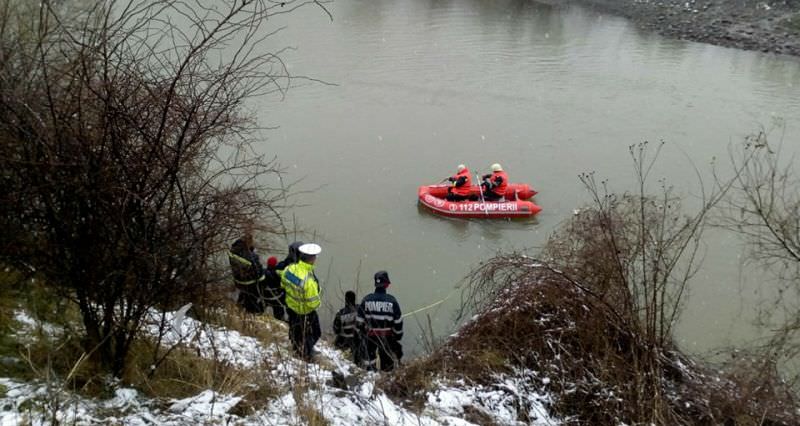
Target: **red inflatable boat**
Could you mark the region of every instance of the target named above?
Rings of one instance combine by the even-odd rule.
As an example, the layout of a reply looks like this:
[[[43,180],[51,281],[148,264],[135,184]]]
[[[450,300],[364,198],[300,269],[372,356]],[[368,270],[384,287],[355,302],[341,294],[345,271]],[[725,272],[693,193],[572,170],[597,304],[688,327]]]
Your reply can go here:
[[[512,184],[508,185],[504,201],[449,201],[445,199],[449,185],[428,185],[420,186],[418,190],[419,203],[437,214],[450,217],[479,218],[507,218],[530,217],[540,212],[542,208],[528,200],[537,193],[527,184]],[[480,199],[480,186],[472,185],[471,194],[476,198]]]

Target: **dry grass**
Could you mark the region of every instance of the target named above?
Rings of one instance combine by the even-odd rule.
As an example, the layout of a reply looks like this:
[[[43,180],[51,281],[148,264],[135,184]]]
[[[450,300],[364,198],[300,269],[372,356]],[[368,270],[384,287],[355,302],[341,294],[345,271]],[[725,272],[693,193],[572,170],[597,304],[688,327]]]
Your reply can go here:
[[[296,386],[293,391],[294,393],[295,401],[297,401],[297,413],[304,421],[304,423],[310,426],[326,426],[330,423],[325,418],[320,410],[322,401],[316,401],[308,400],[305,396],[308,394],[305,386]]]
[[[234,409],[235,413],[241,415],[250,414],[265,406],[269,401],[286,390],[286,384],[279,383],[280,379],[263,373],[272,370],[272,365],[282,361],[278,359],[263,359],[260,365],[249,369],[218,360],[201,357],[196,350],[179,346],[170,351],[154,373],[151,369],[154,348],[151,341],[141,341],[132,349],[126,376],[129,382],[154,397],[168,397],[179,398],[194,395],[203,390],[210,389],[220,393],[240,395],[244,398]],[[247,313],[229,299],[217,299],[214,307],[195,306],[189,311],[190,315],[210,325],[224,328],[256,339],[265,346],[286,344],[287,339],[287,330],[285,324],[267,315],[257,316]]]
[[[81,391],[89,395],[101,395],[105,388],[101,376],[95,367],[83,361],[83,346],[79,337],[80,318],[77,308],[65,298],[48,289],[41,280],[29,275],[22,274],[10,268],[5,268],[0,276],[0,356],[6,357],[6,361],[0,364],[0,375],[27,380],[37,379],[48,382],[64,382],[58,386]],[[16,310],[23,311],[37,322],[33,327],[24,327],[13,318]]]
[[[274,382],[265,378],[256,383],[244,388],[238,395],[243,398],[229,413],[243,418],[253,414],[264,408],[269,402],[282,394],[283,389]]]
[[[21,280],[19,274],[9,271],[0,275],[0,328],[4,331],[0,337],[0,355],[19,360],[15,363],[5,362],[0,365],[0,375],[27,380],[36,379],[59,384],[56,387],[69,389],[91,396],[105,396],[110,392],[107,376],[85,356],[83,343],[77,336],[81,336],[79,315],[76,307],[35,281],[29,279]],[[252,371],[216,360],[200,357],[195,350],[179,347],[171,351],[155,371],[150,371],[153,364],[154,342],[147,338],[140,337],[134,343],[128,358],[129,363],[122,377],[123,382],[134,386],[150,397],[179,398],[195,395],[202,390],[211,389],[221,393],[241,395],[243,400],[237,409],[241,412],[250,412],[262,407],[273,397],[279,394],[281,387],[274,378],[266,377],[260,371],[269,371],[268,366]],[[217,308],[195,309],[216,324],[255,338],[266,346],[286,340],[286,326],[272,318],[255,317],[242,311],[233,302],[217,299]],[[45,328],[35,328],[22,338],[13,334],[21,327],[13,318],[15,309],[20,309],[59,331],[54,336]]]
[[[799,424],[800,419],[791,409],[797,406],[784,394],[786,386],[749,386],[732,375],[721,376],[693,362],[673,348],[657,349],[649,345],[619,318],[606,302],[561,274],[528,258],[509,256],[494,260],[481,271],[496,276],[514,276],[515,280],[496,287],[490,302],[482,309],[479,317],[465,325],[459,333],[429,357],[414,361],[383,382],[381,386],[394,397],[408,401],[408,405],[420,408],[424,403],[425,394],[437,378],[462,379],[470,383],[491,384],[497,373],[507,373],[520,368],[538,372],[531,380],[547,377],[549,382],[539,382],[538,387],[549,391],[555,398],[551,410],[578,424],[635,424],[642,414],[636,411],[646,400],[652,406],[659,406],[662,417],[652,421],[656,424],[763,424]],[[644,382],[640,376],[643,371],[653,371],[659,380]],[[658,361],[652,370],[646,370],[640,366],[652,357]],[[659,383],[661,387],[655,392],[642,387],[645,383]],[[755,375],[764,370],[750,366],[743,370]]]
[[[230,330],[236,331],[243,335],[255,338],[265,345],[284,342],[288,334],[285,323],[274,318],[271,314],[254,315],[245,311],[233,301],[227,298],[221,298],[212,306],[208,307],[196,306],[192,308],[191,313],[193,317],[207,324],[221,327]]]
[[[0,320],[0,355],[20,360],[15,364],[5,362],[0,365],[0,375],[27,380],[38,379],[52,384],[54,390],[67,389],[86,396],[101,397],[110,396],[113,388],[106,374],[85,355],[84,344],[78,336],[82,335],[81,322],[75,306],[45,287],[11,272],[0,274]],[[180,346],[171,349],[155,370],[150,369],[154,363],[155,341],[148,337],[139,336],[133,344],[121,380],[126,386],[132,386],[148,396],[158,399],[185,398],[208,389],[224,394],[235,394],[243,398],[232,411],[233,415],[246,416],[260,411],[277,397],[291,390],[298,394],[298,413],[309,424],[321,425],[326,423],[320,411],[323,401],[303,401],[313,384],[306,378],[268,375],[278,363],[286,362],[290,355],[279,350],[273,357],[263,359],[261,364],[251,369],[200,356],[196,349]],[[255,316],[243,311],[232,301],[224,297],[215,297],[209,306],[195,305],[188,313],[193,317],[256,339],[265,346],[287,347],[288,342],[286,325],[269,315]],[[22,327],[14,319],[14,310],[22,310],[48,326],[35,328],[21,338],[13,334]],[[158,350],[159,357],[164,356],[166,347]],[[49,326],[53,326],[57,332],[54,336]]]
[[[447,363],[449,359],[442,348],[435,351],[429,356],[412,360],[390,374],[382,376],[376,384],[378,388],[382,389],[396,400],[403,401],[407,408],[420,412],[424,407],[427,393],[433,389],[436,380],[448,372]]]
[[[20,361],[12,362],[10,360],[17,360],[19,356],[19,344],[18,340],[14,334],[19,325],[14,318],[14,311],[19,307],[18,296],[21,285],[20,283],[21,279],[21,275],[9,269],[0,272],[0,356],[4,357],[10,361],[0,363],[0,375],[8,377],[20,377],[27,370]]]
[[[230,394],[236,394],[245,389],[251,380],[250,372],[241,370],[227,363],[205,358],[197,355],[194,351],[186,348],[178,348],[170,352],[160,366],[155,371],[151,371],[153,347],[151,342],[139,340],[132,349],[128,367],[123,378],[124,382],[132,384],[149,396],[156,397],[182,398],[195,395],[204,390],[211,389],[221,393]]]

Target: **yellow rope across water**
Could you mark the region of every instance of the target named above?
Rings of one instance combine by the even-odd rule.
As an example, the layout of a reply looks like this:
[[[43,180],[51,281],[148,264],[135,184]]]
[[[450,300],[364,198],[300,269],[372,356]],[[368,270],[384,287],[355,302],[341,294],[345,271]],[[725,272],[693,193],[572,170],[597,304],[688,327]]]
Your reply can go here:
[[[429,309],[435,307],[444,302],[461,288],[457,285],[446,297],[438,301],[428,305],[409,312],[402,315],[402,318],[404,318]]]

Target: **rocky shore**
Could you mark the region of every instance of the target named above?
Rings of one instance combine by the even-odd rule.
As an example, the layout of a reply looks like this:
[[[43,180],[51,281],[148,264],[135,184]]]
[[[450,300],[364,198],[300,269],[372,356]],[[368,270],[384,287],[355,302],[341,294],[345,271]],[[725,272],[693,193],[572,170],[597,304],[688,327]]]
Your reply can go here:
[[[653,31],[669,37],[707,43],[729,47],[788,55],[800,56],[800,0],[635,0],[572,0],[576,3],[593,6],[604,11],[620,15],[628,18],[644,29]]]

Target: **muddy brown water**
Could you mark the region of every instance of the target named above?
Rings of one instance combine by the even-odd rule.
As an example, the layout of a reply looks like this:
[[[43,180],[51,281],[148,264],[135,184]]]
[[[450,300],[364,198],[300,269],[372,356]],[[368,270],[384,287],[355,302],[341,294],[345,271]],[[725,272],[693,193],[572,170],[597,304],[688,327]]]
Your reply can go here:
[[[707,180],[712,158],[727,159],[728,147],[748,134],[783,120],[782,138],[788,149],[800,139],[800,63],[795,59],[673,40],[641,32],[625,20],[578,7],[559,8],[526,1],[439,1],[345,0],[328,5],[334,21],[318,8],[308,7],[272,22],[288,27],[263,45],[265,50],[286,46],[297,47],[283,56],[292,73],[311,76],[337,85],[326,85],[298,80],[283,100],[256,99],[254,108],[262,125],[280,127],[269,131],[259,149],[277,155],[290,180],[302,179],[293,190],[310,190],[294,199],[301,204],[286,217],[309,231],[324,248],[317,265],[324,287],[323,328],[330,330],[331,316],[341,303],[343,290],[357,287],[360,299],[372,286],[371,276],[376,270],[387,269],[393,283],[390,289],[408,312],[447,300],[406,319],[406,344],[411,353],[420,353],[420,330],[430,322],[439,337],[447,335],[458,299],[456,288],[471,268],[501,251],[521,250],[533,255],[549,234],[589,199],[576,176],[591,170],[619,191],[634,187],[628,146],[646,140],[667,142],[653,176],[654,187],[662,176],[690,200],[698,194],[695,166]],[[676,335],[682,347],[699,353],[719,345],[739,342],[758,335],[748,324],[754,315],[753,304],[762,283],[742,265],[742,250],[734,237],[710,233],[703,252],[704,266],[695,279]],[[545,210],[533,220],[516,221],[459,220],[437,217],[416,206],[416,186],[439,181],[464,162],[476,173],[485,173],[493,162],[501,163],[514,181],[531,183],[540,193],[534,199]]]

